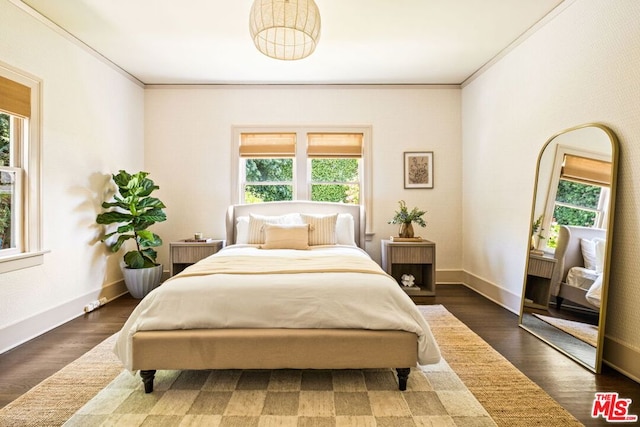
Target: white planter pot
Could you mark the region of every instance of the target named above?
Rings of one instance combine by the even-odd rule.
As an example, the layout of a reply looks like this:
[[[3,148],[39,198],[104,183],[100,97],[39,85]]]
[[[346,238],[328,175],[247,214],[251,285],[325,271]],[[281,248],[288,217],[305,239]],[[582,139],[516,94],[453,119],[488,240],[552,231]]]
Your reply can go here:
[[[140,299],[144,297],[155,288],[159,286],[161,280],[163,269],[162,264],[150,268],[134,269],[124,267],[122,268],[125,284],[130,294],[135,298]]]

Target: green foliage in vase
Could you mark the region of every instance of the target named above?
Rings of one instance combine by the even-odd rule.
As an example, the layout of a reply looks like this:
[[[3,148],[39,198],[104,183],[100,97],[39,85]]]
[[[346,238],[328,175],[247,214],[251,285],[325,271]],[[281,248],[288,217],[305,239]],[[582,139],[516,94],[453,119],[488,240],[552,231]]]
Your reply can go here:
[[[152,192],[160,188],[148,177],[149,172],[138,172],[132,175],[121,169],[118,174],[111,175],[118,189],[112,201],[102,203],[102,207],[109,210],[98,215],[96,220],[99,225],[120,224],[116,231],[105,234],[101,241],[105,242],[113,236],[118,235],[116,242],[106,244],[112,252],[117,252],[127,240],[134,239],[137,249],[125,252],[124,261],[127,267],[136,269],[156,266],[157,253],[153,248],[162,245],[162,238],[147,229],[152,225],[166,220],[166,215],[163,210],[166,206],[158,198],[150,196]]]
[[[541,233],[545,230],[540,226],[542,226],[544,215],[541,215],[533,222],[532,227],[532,236],[533,236],[537,235],[540,239],[544,239],[544,237]]]
[[[416,223],[422,227],[426,227],[426,223],[422,217],[427,211],[420,210],[415,206],[410,212],[404,200],[399,200],[399,210],[395,212],[394,217],[387,223],[392,224],[403,224]]]

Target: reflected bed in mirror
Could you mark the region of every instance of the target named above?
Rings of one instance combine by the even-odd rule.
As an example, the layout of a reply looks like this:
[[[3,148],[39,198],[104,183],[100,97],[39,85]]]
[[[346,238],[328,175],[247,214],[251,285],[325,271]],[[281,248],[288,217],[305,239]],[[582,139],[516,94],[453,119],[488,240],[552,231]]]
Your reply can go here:
[[[618,152],[617,138],[611,130],[600,124],[586,124],[557,133],[545,143],[538,158],[531,216],[530,241],[523,287],[520,317],[520,326],[594,372],[600,372],[609,273]]]

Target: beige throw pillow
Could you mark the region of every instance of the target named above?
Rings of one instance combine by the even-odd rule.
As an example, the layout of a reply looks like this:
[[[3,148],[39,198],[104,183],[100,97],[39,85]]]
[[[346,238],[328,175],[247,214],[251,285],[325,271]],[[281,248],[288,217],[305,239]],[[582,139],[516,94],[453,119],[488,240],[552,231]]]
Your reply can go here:
[[[336,212],[336,214],[324,215],[320,215],[300,214],[303,221],[311,226],[309,234],[309,246],[324,245],[336,245],[336,223],[338,215]]]
[[[248,230],[247,243],[252,244],[261,244],[265,242],[263,227],[266,224],[292,224],[292,219],[289,215],[274,216],[270,216],[251,214],[249,216],[249,225]]]
[[[299,225],[287,225],[265,224],[263,228],[265,239],[265,243],[260,246],[261,249],[289,249],[304,250],[309,249],[308,240],[309,242],[309,232],[310,226],[309,224]]]

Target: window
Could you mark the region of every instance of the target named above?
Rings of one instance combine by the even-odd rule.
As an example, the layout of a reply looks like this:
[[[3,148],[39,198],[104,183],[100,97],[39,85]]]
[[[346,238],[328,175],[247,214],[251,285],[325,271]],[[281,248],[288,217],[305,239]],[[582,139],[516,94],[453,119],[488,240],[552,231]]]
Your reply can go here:
[[[275,133],[241,133],[239,150],[241,161],[240,169],[241,179],[240,195],[242,203],[251,203],[286,200],[293,200],[294,188],[294,164],[296,145],[296,133],[287,133],[283,134]]]
[[[554,198],[551,208],[552,213],[547,246],[551,248],[556,248],[559,225],[577,226],[597,228],[601,228],[606,224],[609,202],[611,178],[611,162],[578,154],[563,153],[560,174],[557,180],[557,186],[552,194]]]
[[[0,64],[0,273],[39,264],[43,261],[40,244],[39,181],[40,162],[38,113],[39,81],[12,70]]]
[[[590,227],[601,228],[604,215],[603,207],[608,192],[603,187],[592,185],[561,179],[558,186],[553,216],[558,224],[563,225]]]
[[[340,202],[354,204],[360,204],[360,182],[363,145],[363,135],[359,133],[309,133],[307,137],[307,147],[308,169],[310,173],[309,183],[310,189],[310,200],[317,201]]]
[[[369,127],[280,127],[276,128],[238,127],[233,130],[233,154],[238,157],[231,163],[237,165],[232,172],[237,190],[233,198],[232,203],[250,203],[285,200],[308,200],[337,202],[365,205],[365,211],[370,200],[366,193],[370,190],[369,144],[371,131]]]

